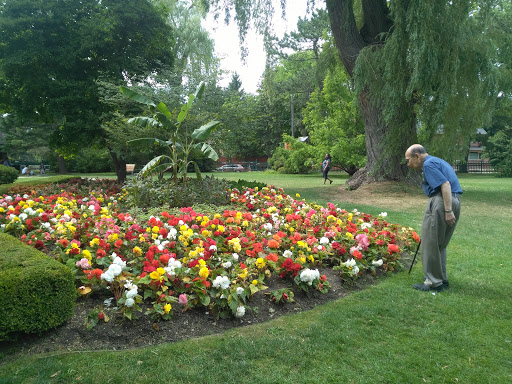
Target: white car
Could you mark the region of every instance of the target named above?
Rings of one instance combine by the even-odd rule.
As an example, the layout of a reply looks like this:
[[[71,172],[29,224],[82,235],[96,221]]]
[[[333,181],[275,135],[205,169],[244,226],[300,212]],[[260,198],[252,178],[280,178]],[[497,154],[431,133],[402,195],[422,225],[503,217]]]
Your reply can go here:
[[[238,164],[226,164],[228,165],[224,165],[216,169],[217,172],[244,172],[245,170],[245,169],[242,165]]]

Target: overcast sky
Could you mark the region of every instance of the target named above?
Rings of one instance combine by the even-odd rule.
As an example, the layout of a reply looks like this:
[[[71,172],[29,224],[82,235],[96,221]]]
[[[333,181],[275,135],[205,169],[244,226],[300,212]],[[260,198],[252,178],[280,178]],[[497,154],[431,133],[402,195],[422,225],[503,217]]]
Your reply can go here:
[[[203,27],[210,32],[210,36],[214,39],[216,55],[221,59],[221,68],[233,71],[218,83],[225,88],[229,83],[233,72],[239,73],[242,83],[242,88],[247,92],[256,93],[257,87],[265,67],[265,52],[263,46],[263,39],[253,31],[249,32],[247,36],[247,44],[249,49],[249,53],[244,65],[240,58],[240,43],[238,37],[238,31],[235,23],[226,26],[223,20],[219,20],[216,24],[213,20],[213,18],[210,14],[207,19],[203,22]],[[281,9],[279,4],[279,0],[274,0],[276,12],[274,20],[275,32],[278,37],[282,37],[284,33],[296,30],[297,21],[299,17],[305,18],[306,12],[307,0],[287,0],[286,21],[281,18]]]

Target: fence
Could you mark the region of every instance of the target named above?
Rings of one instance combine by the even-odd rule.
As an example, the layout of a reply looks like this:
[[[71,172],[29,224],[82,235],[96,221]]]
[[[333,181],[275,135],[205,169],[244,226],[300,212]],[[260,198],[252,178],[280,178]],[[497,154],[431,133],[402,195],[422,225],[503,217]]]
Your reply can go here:
[[[457,163],[453,165],[455,172],[460,173],[493,173],[497,172],[493,168],[488,161],[477,161],[473,160],[466,163]]]

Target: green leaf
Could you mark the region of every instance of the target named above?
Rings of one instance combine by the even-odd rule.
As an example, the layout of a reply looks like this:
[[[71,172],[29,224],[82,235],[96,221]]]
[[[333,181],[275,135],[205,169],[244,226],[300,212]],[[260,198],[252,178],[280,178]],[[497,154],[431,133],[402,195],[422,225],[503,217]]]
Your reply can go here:
[[[156,106],[153,101],[138,93],[126,87],[122,86],[120,88],[121,93],[130,99],[138,102],[144,104],[149,105],[154,107]]]
[[[136,139],[133,139],[126,142],[130,144],[137,142],[144,144],[150,145],[155,144],[163,145],[164,146],[168,146],[168,143],[165,141],[155,138],[140,138]]]
[[[156,107],[158,111],[159,111],[169,119],[173,118],[171,113],[168,109],[166,105],[162,102],[160,102]]]
[[[200,298],[201,304],[206,307],[210,304],[210,296],[206,295],[201,295]]]
[[[205,89],[205,83],[203,82],[201,82],[196,89],[196,91],[194,95],[196,99],[197,97],[199,100],[203,96]]]
[[[149,117],[140,116],[128,119],[128,123],[131,123],[136,124],[142,127],[149,127],[160,126],[161,124],[159,121],[155,119],[150,117]]]
[[[221,122],[217,121],[213,120],[202,126],[194,130],[192,134],[191,135],[192,138],[198,141],[202,141],[206,140],[217,127],[220,123]]]
[[[205,143],[197,143],[194,147],[201,152],[214,161],[217,161],[219,157],[217,153],[209,144]]]

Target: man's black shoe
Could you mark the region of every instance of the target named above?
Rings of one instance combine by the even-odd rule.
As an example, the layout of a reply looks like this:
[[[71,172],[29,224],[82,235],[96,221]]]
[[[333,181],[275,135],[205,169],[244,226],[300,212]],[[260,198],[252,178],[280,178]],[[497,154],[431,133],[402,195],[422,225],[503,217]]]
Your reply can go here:
[[[423,291],[433,291],[440,292],[447,288],[444,284],[434,287],[427,285],[423,283],[418,283],[413,285],[413,288]]]
[[[444,287],[444,289],[448,289],[449,287],[449,282],[448,280],[444,280],[443,279],[442,284]],[[426,279],[425,275],[423,278],[424,282]]]

